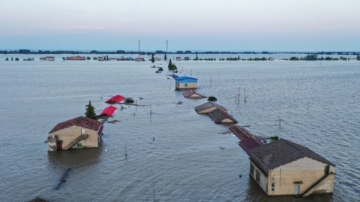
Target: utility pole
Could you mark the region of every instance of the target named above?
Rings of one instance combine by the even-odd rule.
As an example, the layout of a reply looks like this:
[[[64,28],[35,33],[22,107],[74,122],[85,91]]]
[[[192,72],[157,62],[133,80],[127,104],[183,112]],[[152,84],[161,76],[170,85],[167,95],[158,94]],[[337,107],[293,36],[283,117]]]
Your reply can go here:
[[[246,88],[244,88],[244,102],[246,102],[246,97],[247,99],[246,92]]]
[[[125,142],[125,157],[127,157],[127,144]]]
[[[141,41],[139,39],[138,44],[138,54],[140,57],[140,51],[141,53],[140,47]]]
[[[239,103],[240,97],[240,86],[238,89],[238,95],[237,93],[238,101]]]

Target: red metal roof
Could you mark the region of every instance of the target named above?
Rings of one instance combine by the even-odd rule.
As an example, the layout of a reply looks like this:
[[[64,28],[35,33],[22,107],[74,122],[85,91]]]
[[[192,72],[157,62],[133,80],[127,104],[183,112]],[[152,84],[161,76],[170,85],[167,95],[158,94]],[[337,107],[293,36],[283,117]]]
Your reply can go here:
[[[109,104],[116,103],[120,103],[123,99],[124,101],[125,97],[120,95],[116,95],[112,97],[105,102],[106,103],[111,103]]]
[[[103,124],[99,121],[85,117],[79,116],[79,117],[62,122],[57,124],[49,133],[49,134],[72,126],[78,126],[96,131],[100,130],[99,129],[102,125]]]
[[[233,126],[229,127],[229,130],[234,134],[241,140],[245,139],[251,136],[255,136],[254,135],[244,128],[240,126],[236,125],[231,125]]]
[[[105,108],[100,114],[100,116],[112,116],[117,108],[112,106],[109,106]]]

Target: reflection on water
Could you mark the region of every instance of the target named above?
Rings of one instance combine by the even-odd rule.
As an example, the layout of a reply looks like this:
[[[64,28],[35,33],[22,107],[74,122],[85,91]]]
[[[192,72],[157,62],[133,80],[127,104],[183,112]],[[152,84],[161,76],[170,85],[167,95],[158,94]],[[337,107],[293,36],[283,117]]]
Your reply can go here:
[[[76,169],[84,167],[89,167],[95,164],[99,163],[99,158],[102,152],[102,149],[74,149],[65,151],[57,152],[48,152],[48,157],[49,165],[53,168],[72,168]]]
[[[213,95],[217,97],[217,103],[222,105],[239,121],[239,125],[249,125],[248,130],[260,136],[276,135],[307,146],[336,164],[335,190],[333,195],[314,195],[302,200],[291,196],[283,197],[267,197],[258,185],[249,176],[249,159],[237,144],[238,140],[233,134],[220,134],[227,130],[226,126],[214,124],[208,116],[198,115],[193,108],[207,101],[185,99],[180,91],[175,91],[174,81],[165,77],[166,72],[157,75],[149,63],[79,61],[31,62],[4,62],[0,57],[0,110],[3,115],[0,119],[2,131],[0,138],[0,201],[27,201],[37,196],[54,201],[155,201],[232,201],[356,201],[360,188],[360,165],[356,157],[359,152],[359,138],[360,109],[357,102],[360,98],[360,70],[358,62],[323,62],[321,66],[315,62],[219,62],[181,61],[176,64],[182,68],[182,75],[199,75],[198,91],[208,96]],[[85,114],[85,105],[91,100],[98,114],[108,105],[103,102],[109,97],[116,94],[132,97],[143,107],[126,106],[121,110],[116,110],[114,118],[121,121],[105,125],[102,145],[97,149],[83,149],[48,153],[45,141],[49,131],[58,123]],[[237,87],[246,88],[247,102],[237,102]],[[68,167],[73,169],[59,190],[53,190]],[[128,148],[128,157],[125,158],[125,143]],[[279,129],[278,118],[284,120]],[[238,179],[240,173],[244,176]]]

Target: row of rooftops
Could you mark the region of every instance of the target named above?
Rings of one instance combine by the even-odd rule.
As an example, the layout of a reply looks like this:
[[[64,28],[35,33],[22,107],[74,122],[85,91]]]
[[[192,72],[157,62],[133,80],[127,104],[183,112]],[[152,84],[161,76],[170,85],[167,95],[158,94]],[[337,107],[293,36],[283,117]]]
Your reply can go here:
[[[323,157],[306,147],[295,143],[285,139],[281,139],[273,141],[267,144],[259,137],[253,134],[249,131],[243,127],[237,125],[233,125],[228,128],[235,136],[239,138],[238,145],[249,155],[250,159],[256,163],[265,173],[272,169],[299,159],[306,157],[325,163],[329,165],[335,166],[335,165]],[[231,117],[227,112],[226,108],[218,104],[212,102],[208,102],[195,107],[195,111],[200,114],[207,113],[216,123],[220,120],[225,117]]]
[[[206,103],[205,103],[196,107],[195,106],[195,111],[199,114],[206,114],[216,123],[225,123],[224,119],[225,121],[226,119],[226,123],[232,124],[237,122],[238,121],[229,114],[228,113],[226,108],[220,105],[213,102],[208,102]]]
[[[85,128],[92,130],[97,131],[102,127],[102,122],[96,120],[81,116],[74,118],[57,124],[49,133],[49,134],[73,126],[77,126]],[[98,115],[101,116],[109,117],[113,115],[117,108],[111,105],[107,107]],[[115,95],[108,99],[105,103],[111,104],[120,103],[123,99],[124,101],[125,97],[120,95]]]

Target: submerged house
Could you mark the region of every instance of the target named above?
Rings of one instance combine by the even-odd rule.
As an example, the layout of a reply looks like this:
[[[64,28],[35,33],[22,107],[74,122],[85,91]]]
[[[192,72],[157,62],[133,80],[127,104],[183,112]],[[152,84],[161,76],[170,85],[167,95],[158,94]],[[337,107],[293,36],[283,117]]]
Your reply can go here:
[[[216,109],[211,112],[208,113],[208,115],[215,123],[220,124],[218,123],[227,124],[236,124],[237,122],[234,118],[225,111],[224,111],[220,109]]]
[[[109,106],[107,107],[101,112],[99,116],[112,116],[117,108],[113,106]]]
[[[48,141],[48,150],[51,151],[63,150],[67,150],[71,148],[93,148],[98,147],[100,140],[101,142],[101,138],[103,127],[103,123],[99,121],[84,117],[81,116],[76,118],[72,119],[59,123],[49,132]]]
[[[211,112],[217,109],[219,109],[223,111],[227,112],[227,109],[224,107],[218,104],[212,102],[209,102],[202,104],[196,107],[195,106],[195,111],[199,114],[206,114]]]
[[[110,98],[106,101],[104,102],[110,104],[120,103],[123,99],[124,101],[125,97],[120,95],[116,95]]]
[[[177,86],[175,86],[177,90],[182,89],[196,89],[197,87],[197,79],[192,77],[184,76],[180,76],[173,75],[173,79],[174,78],[176,83],[174,84]]]
[[[183,93],[183,94],[185,98],[196,99],[205,98],[207,97],[203,95],[198,93],[194,90],[190,90]]]
[[[266,194],[270,196],[289,195],[294,195],[300,197],[305,197],[311,194],[328,194],[333,193],[335,172],[335,165],[323,157],[308,148],[284,139],[281,139],[250,150],[250,176],[256,181]]]

